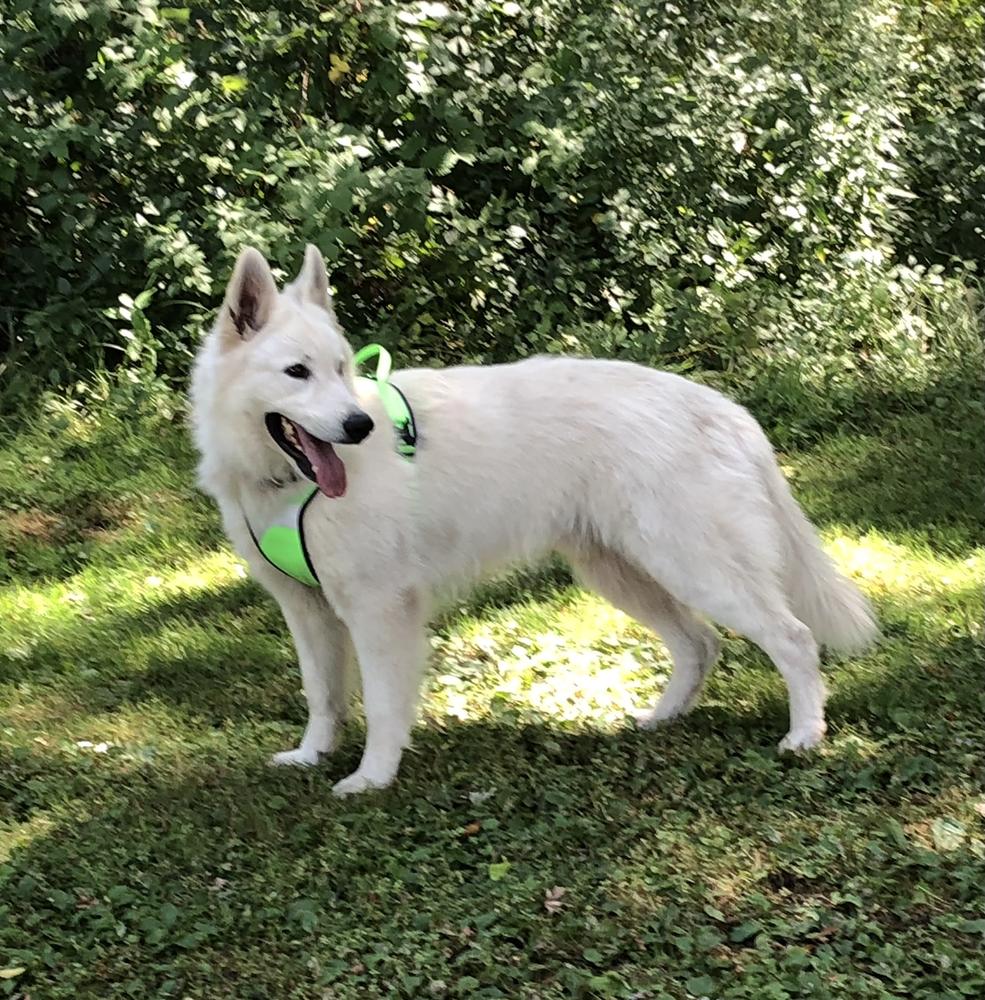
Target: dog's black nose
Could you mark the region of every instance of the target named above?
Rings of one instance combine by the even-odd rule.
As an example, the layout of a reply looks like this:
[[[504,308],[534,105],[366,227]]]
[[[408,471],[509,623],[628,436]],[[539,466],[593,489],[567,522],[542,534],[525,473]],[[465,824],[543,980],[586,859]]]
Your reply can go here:
[[[373,429],[374,423],[369,415],[361,411],[354,411],[345,418],[342,425],[344,431],[353,444],[361,442]]]

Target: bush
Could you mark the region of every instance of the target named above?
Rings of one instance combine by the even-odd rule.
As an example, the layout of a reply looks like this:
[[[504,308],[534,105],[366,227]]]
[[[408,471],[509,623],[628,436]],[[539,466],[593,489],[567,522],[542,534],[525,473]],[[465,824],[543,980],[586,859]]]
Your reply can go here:
[[[910,197],[902,204],[905,220],[899,243],[901,252],[916,254],[921,260],[945,264],[954,256],[980,262],[985,256],[985,70],[982,6],[975,0],[954,0],[948,3],[923,3],[914,5],[906,20],[911,56],[906,79],[908,98],[902,146],[905,185]]]
[[[0,192],[4,225],[0,307],[11,387],[64,382],[106,364],[142,366],[180,381],[236,253],[246,242],[258,245],[287,276],[298,264],[304,242],[316,242],[333,265],[340,311],[355,342],[376,338],[396,348],[405,361],[503,360],[536,351],[594,352],[733,374],[736,387],[780,415],[783,392],[798,393],[816,365],[867,369],[872,358],[912,354],[904,320],[918,270],[893,271],[898,246],[919,265],[981,255],[981,232],[971,222],[984,167],[971,155],[982,129],[974,53],[981,50],[981,15],[962,0],[925,14],[915,0],[901,9],[878,0],[762,0],[754,6],[563,0],[322,4],[307,0],[163,8],[150,0],[12,0],[3,19],[5,109],[0,134]],[[760,369],[777,374],[769,391],[753,390]],[[920,286],[934,297],[958,277]]]

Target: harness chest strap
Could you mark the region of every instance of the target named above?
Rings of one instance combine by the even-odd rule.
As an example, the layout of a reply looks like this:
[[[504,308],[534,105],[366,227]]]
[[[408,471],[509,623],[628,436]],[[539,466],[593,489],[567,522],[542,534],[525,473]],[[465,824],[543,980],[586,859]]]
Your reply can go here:
[[[304,483],[258,538],[244,513],[244,519],[253,542],[265,560],[282,572],[306,586],[319,587],[319,581],[305,544],[303,519],[304,514],[318,490],[316,484]],[[404,459],[412,460],[416,453],[417,432],[412,409],[403,393],[388,380],[391,368],[391,356],[381,345],[371,344],[362,348],[353,358],[356,366],[373,357],[379,358],[375,375],[358,376],[361,380],[373,383],[387,416],[392,424],[396,435],[395,449]]]
[[[246,523],[252,540],[266,561],[282,572],[301,583],[311,587],[319,587],[319,581],[305,543],[303,524],[303,516],[308,506],[319,490],[315,484],[305,483],[268,526],[258,539],[247,519]]]

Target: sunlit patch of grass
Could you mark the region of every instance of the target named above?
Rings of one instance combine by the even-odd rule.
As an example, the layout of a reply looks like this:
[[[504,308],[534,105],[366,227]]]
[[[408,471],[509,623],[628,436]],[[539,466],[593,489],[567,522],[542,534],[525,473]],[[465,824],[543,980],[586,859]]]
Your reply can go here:
[[[649,631],[598,597],[567,586],[550,597],[535,601],[521,600],[515,605],[480,617],[465,615],[451,625],[446,635],[434,638],[438,671],[429,690],[428,711],[460,718],[504,717],[554,720],[559,723],[591,723],[597,725],[622,723],[641,697],[652,697],[656,682],[667,675],[668,662],[663,648]]]
[[[567,586],[535,602],[518,595],[517,604],[480,615],[460,615],[434,642],[434,667],[424,708],[430,717],[472,720],[487,718],[540,719],[608,727],[624,723],[632,708],[654,701],[669,675],[670,663],[664,648],[654,634],[598,597]],[[985,577],[985,549],[961,557],[938,553],[920,539],[905,544],[880,531],[857,532],[833,525],[824,531],[825,545],[842,570],[855,579],[890,621],[912,616],[913,603],[919,602],[924,623],[978,624],[982,616],[982,582]],[[714,677],[708,695],[710,701],[751,710],[782,697],[782,682],[759,653],[735,640],[726,645],[724,675]],[[866,657],[856,657],[852,667],[832,678],[833,686],[866,672],[878,675],[891,665],[885,654],[899,645],[896,653],[912,651],[912,636],[901,641],[891,636]]]
[[[842,528],[829,528],[825,533],[826,547],[845,572],[857,579],[873,598],[886,598],[892,601],[911,602],[915,599],[946,602],[955,595],[982,588],[985,583],[985,549],[975,549],[970,554],[957,557],[936,552],[927,544],[919,541],[901,542],[880,532],[870,531],[860,537]]]
[[[28,690],[20,699],[15,698],[3,709],[7,720],[19,727],[21,741],[31,741],[33,750],[41,756],[52,755],[87,760],[92,766],[115,769],[120,762],[145,762],[162,755],[166,758],[181,756],[182,741],[198,746],[208,736],[220,737],[192,713],[156,699],[146,699],[137,704],[122,703],[102,712],[82,703],[58,697],[57,692]]]
[[[151,609],[176,597],[209,590],[216,591],[245,576],[242,563],[227,549],[183,560],[175,564],[152,567],[138,563],[123,566],[110,573],[97,566],[64,580],[38,585],[16,585],[0,589],[0,642],[17,646],[60,627],[142,609]]]
[[[434,639],[440,672],[431,681],[427,706],[428,712],[460,719],[503,718],[551,719],[558,723],[612,724],[623,721],[643,692],[652,692],[656,678],[666,676],[667,660],[654,645],[654,637],[594,595],[580,594],[555,601],[530,602],[487,620],[464,619],[446,639]]]
[[[6,827],[0,824],[0,865],[8,861],[15,850],[25,848],[38,838],[50,833],[56,824],[52,816],[45,814],[33,815],[29,820]]]

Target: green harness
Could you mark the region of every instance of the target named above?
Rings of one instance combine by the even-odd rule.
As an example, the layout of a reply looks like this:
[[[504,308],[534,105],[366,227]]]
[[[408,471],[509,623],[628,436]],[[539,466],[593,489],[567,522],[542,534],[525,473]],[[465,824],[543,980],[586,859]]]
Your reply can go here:
[[[259,551],[268,562],[282,572],[306,586],[319,587],[319,581],[305,544],[303,521],[304,514],[318,490],[317,485],[305,482],[293,495],[258,538],[247,520],[248,530]],[[376,372],[372,375],[358,376],[357,381],[374,384],[382,405],[394,428],[397,452],[409,462],[416,454],[417,433],[412,410],[402,392],[389,381],[392,362],[389,352],[378,344],[369,344],[354,355],[355,367],[374,357],[378,358]]]

